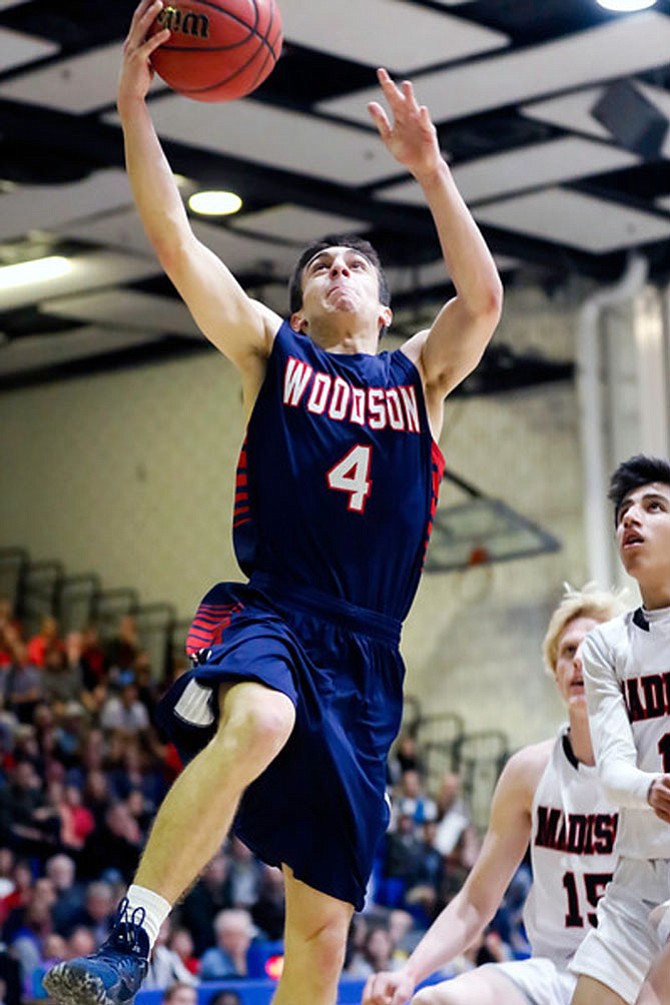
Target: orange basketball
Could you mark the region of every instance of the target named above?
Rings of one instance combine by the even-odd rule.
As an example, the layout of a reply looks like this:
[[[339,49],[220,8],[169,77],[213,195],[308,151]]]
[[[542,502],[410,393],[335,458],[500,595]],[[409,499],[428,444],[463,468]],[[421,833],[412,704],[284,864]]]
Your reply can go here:
[[[164,7],[150,30],[149,36],[164,28],[170,29],[171,37],[152,54],[151,62],[158,75],[176,92],[199,101],[218,102],[240,98],[254,91],[268,76],[276,64],[282,45],[282,27],[280,14],[275,0],[173,0]]]

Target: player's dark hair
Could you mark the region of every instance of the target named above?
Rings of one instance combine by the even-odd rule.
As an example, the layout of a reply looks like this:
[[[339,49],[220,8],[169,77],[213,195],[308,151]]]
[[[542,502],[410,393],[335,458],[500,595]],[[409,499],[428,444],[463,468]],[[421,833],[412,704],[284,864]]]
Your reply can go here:
[[[362,254],[374,267],[378,274],[379,286],[379,300],[385,306],[390,306],[390,291],[387,278],[385,274],[378,254],[374,247],[366,240],[354,234],[330,234],[303,250],[295,266],[289,281],[289,305],[291,315],[302,307],[302,282],[304,269],[309,261],[322,251],[330,247],[348,247]]]
[[[615,526],[618,522],[620,508],[626,496],[632,491],[642,486],[655,482],[659,482],[670,486],[670,463],[664,459],[638,454],[621,463],[611,476],[608,497],[614,504],[614,512]]]

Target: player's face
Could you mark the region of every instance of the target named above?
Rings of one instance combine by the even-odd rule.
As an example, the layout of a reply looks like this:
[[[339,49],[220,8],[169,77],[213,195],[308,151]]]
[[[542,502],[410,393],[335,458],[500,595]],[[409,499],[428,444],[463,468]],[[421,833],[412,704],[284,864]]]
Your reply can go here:
[[[653,601],[659,593],[667,597],[670,586],[670,486],[659,482],[653,482],[633,490],[625,496],[617,515],[617,541],[620,557],[627,572],[639,582],[645,602]]]
[[[333,246],[320,251],[308,261],[303,271],[302,280],[303,305],[296,316],[300,318],[300,329],[308,333],[311,324],[320,319],[345,315],[355,316],[366,322],[371,321],[377,329],[390,321],[390,309],[381,304],[379,298],[379,275],[374,265],[360,251],[344,246]]]
[[[568,706],[575,703],[581,704],[585,703],[581,655],[582,644],[588,632],[598,624],[597,620],[589,617],[577,617],[567,624],[559,638],[556,667],[556,680],[561,696]]]

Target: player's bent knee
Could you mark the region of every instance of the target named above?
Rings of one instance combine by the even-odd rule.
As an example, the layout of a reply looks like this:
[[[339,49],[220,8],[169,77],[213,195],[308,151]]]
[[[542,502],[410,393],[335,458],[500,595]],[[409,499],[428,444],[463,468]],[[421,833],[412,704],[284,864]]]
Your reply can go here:
[[[244,747],[252,748],[257,752],[264,749],[270,754],[275,753],[282,747],[290,735],[295,721],[295,707],[286,695],[257,684],[245,683],[234,688],[225,696],[219,734],[222,738],[234,732],[239,743]]]

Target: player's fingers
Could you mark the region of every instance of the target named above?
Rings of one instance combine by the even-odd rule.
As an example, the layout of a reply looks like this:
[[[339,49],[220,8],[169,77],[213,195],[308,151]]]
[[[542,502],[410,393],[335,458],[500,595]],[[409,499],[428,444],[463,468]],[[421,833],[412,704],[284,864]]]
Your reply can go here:
[[[162,0],[145,0],[137,9],[132,20],[127,42],[131,49],[137,48],[142,45],[145,40],[147,32],[152,24],[158,16],[164,5]]]
[[[364,1005],[384,1005],[388,1000],[386,993],[385,984],[380,974],[370,975],[366,983],[363,1000]]]
[[[362,1005],[371,1005],[371,1000],[372,986],[374,978],[374,975],[370,975],[367,979],[364,986],[362,998]]]
[[[367,107],[370,115],[378,129],[382,138],[385,139],[391,134],[391,127],[386,113],[380,104],[376,102],[370,102]]]
[[[403,102],[403,95],[401,90],[396,84],[388,73],[384,68],[380,68],[377,72],[378,80],[384,94],[391,107],[395,108]]]
[[[129,36],[137,35],[138,26],[146,17],[148,11],[155,5],[160,9],[160,0],[143,0],[136,8],[131,19],[129,31]]]
[[[170,38],[172,32],[168,29],[163,29],[155,35],[145,41],[140,48],[144,56],[150,56],[153,52]]]

